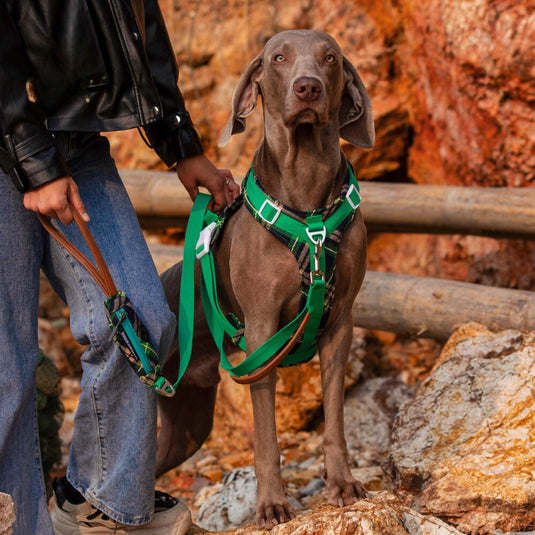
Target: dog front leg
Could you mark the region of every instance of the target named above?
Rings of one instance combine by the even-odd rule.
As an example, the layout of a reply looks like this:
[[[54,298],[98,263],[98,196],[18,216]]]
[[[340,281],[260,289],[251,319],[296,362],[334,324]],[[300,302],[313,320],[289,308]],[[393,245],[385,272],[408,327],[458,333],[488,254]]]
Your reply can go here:
[[[279,523],[283,523],[295,517],[295,513],[287,498],[280,471],[280,452],[277,439],[275,417],[275,388],[277,371],[275,370],[267,376],[251,385],[250,390],[253,408],[254,424],[254,446],[255,468],[258,490],[256,515],[257,525],[261,528],[270,529]]]
[[[344,418],[343,414],[344,396],[344,386],[347,363],[352,337],[352,324],[345,324],[324,337],[320,346],[320,362],[325,422],[324,439],[323,443],[325,463],[325,471],[324,475],[329,495],[329,503],[340,507],[354,503],[359,499],[365,498],[367,494],[362,484],[351,475],[344,432]]]

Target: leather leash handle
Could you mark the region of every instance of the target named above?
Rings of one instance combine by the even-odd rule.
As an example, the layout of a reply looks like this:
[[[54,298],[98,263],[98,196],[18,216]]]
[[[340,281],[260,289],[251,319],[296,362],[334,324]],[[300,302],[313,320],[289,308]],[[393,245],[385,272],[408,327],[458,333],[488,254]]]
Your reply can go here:
[[[78,260],[108,297],[110,297],[118,293],[117,289],[107,266],[97,245],[84,220],[76,208],[71,205],[74,221],[79,228],[90,249],[97,264],[97,266],[84,254],[63,235],[60,231],[53,226],[49,218],[37,212],[37,216],[43,226],[53,238]]]
[[[298,328],[292,337],[287,343],[285,347],[283,347],[278,355],[273,358],[261,369],[254,373],[244,377],[238,377],[232,376],[232,379],[239,384],[250,384],[264,377],[280,364],[293,348],[302,334],[311,315],[308,311],[304,316],[302,321]]]

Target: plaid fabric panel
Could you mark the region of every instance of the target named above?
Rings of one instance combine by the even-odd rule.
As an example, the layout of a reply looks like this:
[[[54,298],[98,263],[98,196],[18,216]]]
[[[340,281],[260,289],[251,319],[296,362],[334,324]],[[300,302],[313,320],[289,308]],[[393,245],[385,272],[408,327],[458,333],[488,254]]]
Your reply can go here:
[[[152,344],[149,340],[148,332],[135,311],[128,297],[123,292],[119,292],[110,298],[105,302],[105,308],[113,337],[115,342],[134,370],[142,382],[152,387],[160,375],[160,366],[158,356]],[[151,372],[147,373],[135,351],[131,333],[127,332],[124,323],[126,317],[129,320],[145,354],[151,365]]]

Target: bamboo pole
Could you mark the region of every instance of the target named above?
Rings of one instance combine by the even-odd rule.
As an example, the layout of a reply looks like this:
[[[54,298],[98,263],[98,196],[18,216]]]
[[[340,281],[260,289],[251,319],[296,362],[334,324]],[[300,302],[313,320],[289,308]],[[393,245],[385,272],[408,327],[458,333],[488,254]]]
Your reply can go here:
[[[369,227],[378,232],[414,232],[460,234],[468,234],[495,237],[526,238],[535,239],[535,188],[466,187],[404,184],[394,184],[363,182],[361,186],[363,199],[362,206],[363,216]]]
[[[367,271],[362,287],[353,305],[353,325],[364,328],[445,341],[449,337],[457,325],[474,321],[482,324],[494,331],[509,329],[520,330],[535,330],[535,292],[506,289],[470,283],[373,271]],[[149,243],[150,250],[160,273],[182,259],[183,250],[181,246]]]
[[[353,319],[355,325],[364,328],[419,336],[443,341],[447,339],[457,325],[473,321],[481,323],[491,330],[496,331],[508,329],[523,330],[535,330],[535,296],[533,292],[493,287],[476,284],[424,277],[419,277],[388,273],[368,271],[360,291],[353,306]]]
[[[535,239],[535,188],[506,188],[460,187],[405,184],[389,184],[362,181],[360,185],[362,194],[362,212],[369,232],[398,232],[468,234],[504,238]],[[145,225],[168,226],[185,226],[192,204],[185,190],[173,172],[130,170],[121,170],[121,175],[140,219]]]
[[[120,174],[135,208],[137,215],[141,218],[168,218],[183,222],[187,222],[192,205],[190,197],[174,172],[121,169]]]

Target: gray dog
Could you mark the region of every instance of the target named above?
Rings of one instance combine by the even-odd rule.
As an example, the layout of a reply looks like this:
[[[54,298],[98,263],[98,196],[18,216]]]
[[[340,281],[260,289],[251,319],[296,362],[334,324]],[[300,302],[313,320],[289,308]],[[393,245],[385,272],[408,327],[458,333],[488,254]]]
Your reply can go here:
[[[341,196],[348,179],[348,165],[339,143],[340,137],[358,147],[371,148],[374,143],[373,117],[369,97],[354,67],[344,56],[333,38],[320,31],[296,30],[282,32],[269,40],[261,54],[249,63],[234,92],[231,117],[221,137],[220,145],[224,146],[233,134],[244,131],[246,117],[253,113],[260,95],[264,114],[264,137],[253,158],[252,167],[262,190],[293,211],[308,212],[330,206]],[[258,222],[243,204],[229,220],[214,248],[221,308],[234,314],[244,322],[247,354],[251,353],[298,314],[303,286],[302,269],[290,248]],[[332,278],[332,297],[317,345],[320,360],[325,422],[324,442],[325,478],[331,504],[344,506],[366,496],[363,485],[352,477],[348,462],[343,426],[344,379],[353,330],[352,306],[366,272],[366,232],[360,211],[356,211],[338,238]],[[180,464],[202,445],[211,430],[219,370],[219,352],[210,337],[200,300],[195,301],[196,318],[192,360],[175,397],[160,399],[161,431],[158,442],[157,473],[162,473]],[[274,414],[276,370],[271,370],[250,385],[254,416],[254,440],[255,470],[258,483],[257,522],[260,527],[272,527],[296,516],[287,498],[280,473],[280,458]],[[182,265],[178,264],[161,276],[171,307],[176,313]],[[164,369],[167,378],[176,373],[179,357],[176,342]]]

